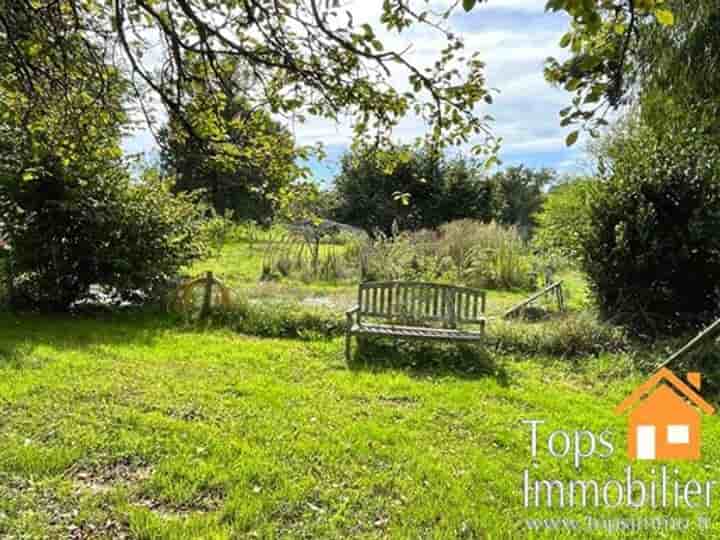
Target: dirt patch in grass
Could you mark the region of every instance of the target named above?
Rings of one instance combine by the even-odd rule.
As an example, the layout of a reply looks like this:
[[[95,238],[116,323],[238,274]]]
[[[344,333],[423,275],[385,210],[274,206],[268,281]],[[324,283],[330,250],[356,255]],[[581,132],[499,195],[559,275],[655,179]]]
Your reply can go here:
[[[107,465],[99,465],[91,467],[79,467],[69,473],[76,486],[95,494],[104,494],[118,487],[130,487],[146,480],[152,475],[153,469],[150,465],[135,464],[126,461],[122,461]]]
[[[97,524],[85,523],[79,526],[71,525],[67,528],[68,539],[73,540],[81,540],[99,538],[111,538],[114,540],[125,540],[131,538],[131,534],[126,523],[121,522],[113,519],[109,519],[103,523]]]
[[[183,504],[175,504],[149,497],[142,497],[135,501],[136,506],[145,507],[163,519],[181,519],[189,517],[193,515],[216,511],[223,505],[223,499],[222,495],[216,492],[207,492],[200,495],[195,499]]]
[[[419,401],[417,398],[410,396],[381,396],[378,398],[381,403],[389,406],[402,407],[415,407],[419,405]]]
[[[206,416],[203,412],[201,407],[197,407],[190,405],[185,405],[175,408],[166,409],[165,413],[170,417],[190,422],[195,421],[201,421],[206,419]]]
[[[117,516],[105,505],[96,506],[92,504],[88,505],[80,493],[64,493],[57,480],[32,480],[17,476],[8,476],[0,473],[0,499],[13,502],[9,505],[11,519],[34,519],[43,536],[31,536],[35,538],[43,537],[76,540],[98,538],[110,538],[120,540],[131,538],[128,525],[122,517]],[[2,518],[8,518],[0,509],[0,536],[4,538],[3,533],[9,530],[2,527]],[[11,538],[30,538],[30,536],[19,535]]]

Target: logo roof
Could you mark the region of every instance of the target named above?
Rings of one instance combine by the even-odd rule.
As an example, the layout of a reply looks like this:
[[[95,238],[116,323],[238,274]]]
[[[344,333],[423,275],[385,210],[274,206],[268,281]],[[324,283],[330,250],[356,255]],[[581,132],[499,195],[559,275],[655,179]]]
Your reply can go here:
[[[635,388],[633,392],[615,408],[615,414],[622,414],[634,405],[638,401],[653,390],[656,386],[663,381],[667,382],[704,412],[710,415],[714,414],[715,408],[707,402],[688,385],[667,368],[663,367],[654,374],[646,381]]]

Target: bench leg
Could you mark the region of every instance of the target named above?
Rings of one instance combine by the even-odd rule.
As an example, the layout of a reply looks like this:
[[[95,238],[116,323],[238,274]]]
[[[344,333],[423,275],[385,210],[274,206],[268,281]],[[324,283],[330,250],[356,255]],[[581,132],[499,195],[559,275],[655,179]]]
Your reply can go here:
[[[345,353],[346,361],[348,364],[351,360],[351,342],[352,336],[350,332],[346,332],[345,349]]]

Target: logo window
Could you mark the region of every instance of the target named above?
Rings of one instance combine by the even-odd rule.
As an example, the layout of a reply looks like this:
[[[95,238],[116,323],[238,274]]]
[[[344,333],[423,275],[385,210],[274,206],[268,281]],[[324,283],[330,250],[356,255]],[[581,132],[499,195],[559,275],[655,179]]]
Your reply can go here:
[[[667,439],[668,443],[673,444],[689,444],[689,425],[668,425],[667,430]]]

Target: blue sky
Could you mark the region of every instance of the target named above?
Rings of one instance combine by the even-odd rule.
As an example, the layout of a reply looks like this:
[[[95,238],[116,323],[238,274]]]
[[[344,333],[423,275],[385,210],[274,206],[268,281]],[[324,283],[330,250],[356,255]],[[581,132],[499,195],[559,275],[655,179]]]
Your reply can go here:
[[[543,12],[545,0],[489,0],[468,14],[459,9],[450,21],[451,27],[465,38],[467,52],[478,51],[486,64],[487,86],[499,89],[492,105],[483,107],[476,112],[491,115],[496,119],[491,129],[504,140],[500,156],[506,166],[522,163],[532,167],[554,167],[564,174],[583,170],[581,143],[570,149],[565,147],[564,140],[570,130],[559,126],[558,111],[568,105],[571,96],[564,91],[550,87],[543,79],[543,62],[549,56],[562,57],[563,52],[557,44],[568,27],[566,15]],[[350,120],[342,119],[336,123],[323,119],[310,118],[306,123],[289,125],[300,144],[323,143],[328,158],[322,162],[313,161],[309,164],[316,178],[326,183],[331,180],[338,168],[338,159],[348,147],[352,137]],[[400,47],[413,44],[408,56],[412,62],[422,66],[434,61],[442,44],[440,36],[432,30],[419,28],[404,36],[391,35],[383,31],[379,22],[381,0],[345,0],[343,8],[352,11],[356,22],[369,22],[383,41]],[[127,152],[143,152],[151,158],[156,152],[154,141],[148,130],[140,129],[125,139],[124,145]],[[409,142],[423,134],[425,127],[417,118],[409,117],[401,123],[394,135],[397,140]],[[399,72],[392,75],[398,86],[405,86],[406,74]],[[438,6],[450,3],[433,0],[430,5]]]

